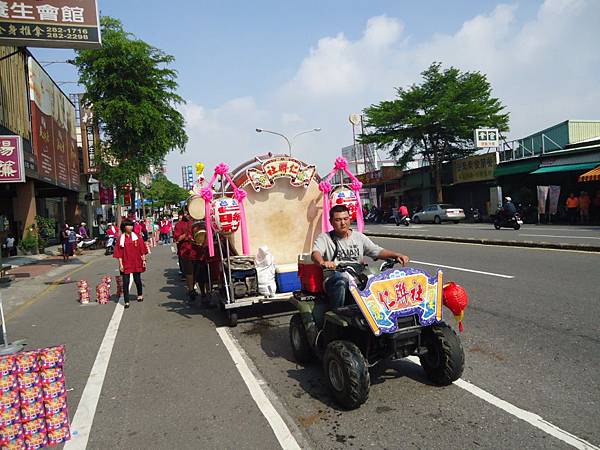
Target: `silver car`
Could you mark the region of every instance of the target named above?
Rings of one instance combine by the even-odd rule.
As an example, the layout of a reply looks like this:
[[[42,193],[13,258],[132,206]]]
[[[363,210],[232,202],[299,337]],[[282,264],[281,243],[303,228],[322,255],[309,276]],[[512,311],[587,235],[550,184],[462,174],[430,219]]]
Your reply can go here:
[[[442,223],[444,221],[451,221],[458,224],[460,221],[465,219],[465,214],[463,209],[451,204],[432,204],[425,207],[422,211],[418,212],[413,215],[413,222],[415,223],[432,222],[438,224]]]

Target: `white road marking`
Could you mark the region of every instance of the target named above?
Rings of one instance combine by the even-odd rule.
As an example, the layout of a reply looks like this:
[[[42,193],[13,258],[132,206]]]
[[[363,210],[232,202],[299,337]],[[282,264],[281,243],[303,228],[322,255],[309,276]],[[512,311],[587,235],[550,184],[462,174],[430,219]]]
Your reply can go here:
[[[410,262],[417,264],[430,266],[444,268],[457,270],[467,272],[503,278],[512,279],[516,277],[509,275],[501,274],[488,272],[465,268],[451,266],[434,263],[430,263],[421,261],[411,260]]]
[[[265,383],[256,378],[248,366],[242,355],[243,350],[231,335],[227,327],[219,327],[216,330],[228,351],[237,369],[249,390],[252,397],[271,427],[282,448],[286,450],[296,450],[301,448],[289,429],[285,422],[274,407],[261,387],[261,383]]]
[[[113,348],[123,314],[124,308],[122,304],[118,303],[111,318],[82,395],[71,425],[72,435],[72,439],[65,444],[64,450],[85,450],[87,446],[97,406]]]
[[[515,417],[524,421],[544,432],[566,443],[579,450],[600,450],[600,448],[572,434],[545,420],[540,416],[518,407],[493,395],[469,382],[459,378],[454,384],[462,389],[499,408]],[[407,359],[416,364],[420,365],[419,357],[413,356],[409,356]]]
[[[600,240],[600,237],[582,236],[573,236],[555,235],[535,234],[520,234],[520,236],[542,237],[560,238],[575,239],[595,239]]]

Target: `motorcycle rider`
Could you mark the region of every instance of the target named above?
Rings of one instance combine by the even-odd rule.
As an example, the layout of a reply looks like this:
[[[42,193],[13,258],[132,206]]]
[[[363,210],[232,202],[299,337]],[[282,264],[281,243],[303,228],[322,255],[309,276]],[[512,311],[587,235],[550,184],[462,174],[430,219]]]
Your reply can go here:
[[[409,260],[408,256],[385,249],[373,243],[368,237],[361,233],[350,229],[350,216],[348,208],[344,205],[336,205],[329,210],[329,218],[334,231],[327,233],[321,233],[317,238],[314,244],[311,259],[324,269],[324,286],[329,302],[329,307],[334,308],[344,306],[346,301],[349,284],[347,274],[335,271],[336,266],[340,263],[349,264],[358,266],[362,264],[364,255],[376,259],[395,259],[404,266]]]
[[[398,209],[399,215],[399,219],[396,223],[397,226],[409,217],[409,213],[408,209],[404,203],[401,203],[400,207]]]
[[[511,218],[515,215],[517,211],[515,206],[513,202],[512,201],[511,197],[507,196],[503,205],[501,211],[501,216],[503,220],[507,220]]]

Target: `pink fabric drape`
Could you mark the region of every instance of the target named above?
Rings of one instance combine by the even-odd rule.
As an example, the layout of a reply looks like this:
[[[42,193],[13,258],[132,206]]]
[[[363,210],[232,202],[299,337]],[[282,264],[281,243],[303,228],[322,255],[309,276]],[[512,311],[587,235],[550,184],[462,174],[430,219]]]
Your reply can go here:
[[[348,167],[348,163],[346,159],[340,156],[336,158],[334,167],[320,184],[319,187],[323,194],[323,207],[322,226],[323,232],[329,232],[332,228],[328,220],[329,212],[331,207],[329,198],[329,194],[332,188],[330,181],[338,171],[343,171],[351,180],[350,188],[353,190],[357,200],[357,209],[356,216],[357,228],[360,233],[364,230],[364,220],[360,195],[360,191],[362,187],[362,183],[351,172]]]
[[[207,186],[201,190],[201,196],[205,201],[205,212],[207,224],[206,228],[208,244],[209,254],[212,258],[214,255],[213,230],[210,221],[210,203],[214,197],[212,187],[218,176],[225,177],[232,187],[234,191],[234,196],[238,202],[240,209],[240,225],[242,237],[242,251],[244,255],[249,255],[249,242],[244,204],[244,201],[247,196],[246,192],[242,189],[238,188],[229,174],[229,167],[223,162],[216,166],[213,176]]]

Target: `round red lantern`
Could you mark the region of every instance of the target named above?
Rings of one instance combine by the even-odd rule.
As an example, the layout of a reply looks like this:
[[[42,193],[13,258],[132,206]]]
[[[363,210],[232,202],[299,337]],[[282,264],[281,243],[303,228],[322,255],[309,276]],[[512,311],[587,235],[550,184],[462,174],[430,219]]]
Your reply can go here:
[[[240,225],[240,207],[238,202],[236,199],[227,197],[222,197],[211,200],[210,217],[210,223],[212,228],[217,232],[227,234],[233,233],[237,231]]]
[[[462,321],[464,317],[464,312],[468,304],[468,296],[466,290],[461,286],[453,282],[443,285],[443,304],[450,309],[458,322],[459,326],[459,331],[462,332],[463,328]]]
[[[331,207],[338,205],[345,205],[349,209],[351,220],[355,220],[357,215],[358,200],[355,194],[352,190],[345,188],[339,188],[334,191],[331,195]]]

